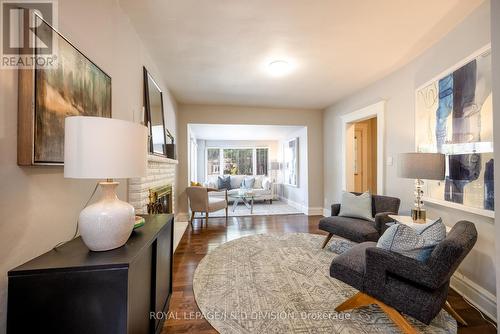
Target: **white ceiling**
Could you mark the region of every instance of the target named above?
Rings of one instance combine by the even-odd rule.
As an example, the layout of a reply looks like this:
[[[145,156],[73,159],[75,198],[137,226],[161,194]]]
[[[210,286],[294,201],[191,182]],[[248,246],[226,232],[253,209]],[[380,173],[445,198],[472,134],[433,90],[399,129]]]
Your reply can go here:
[[[148,48],[169,88],[180,103],[248,105],[272,107],[323,108],[385,76],[410,61],[441,38],[477,7],[483,0],[211,0],[120,0],[121,5]],[[296,68],[288,76],[279,78],[269,76],[265,69],[269,62],[278,59],[285,59]]]
[[[189,129],[196,139],[213,140],[280,140],[285,139],[292,133],[304,127],[298,126],[285,126],[263,125],[228,125],[206,124],[189,124]]]

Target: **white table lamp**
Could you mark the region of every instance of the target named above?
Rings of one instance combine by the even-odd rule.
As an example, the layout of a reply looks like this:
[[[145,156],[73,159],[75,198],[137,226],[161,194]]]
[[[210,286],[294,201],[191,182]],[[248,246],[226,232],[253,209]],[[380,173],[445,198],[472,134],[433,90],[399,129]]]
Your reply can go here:
[[[96,117],[74,116],[65,118],[64,174],[65,178],[91,179],[105,179],[105,182],[99,182],[103,194],[99,201],[83,209],[79,216],[79,226],[81,237],[89,249],[93,251],[105,251],[120,247],[127,241],[133,229],[135,220],[135,212],[133,206],[118,199],[115,190],[119,183],[112,180],[116,178],[140,177],[145,175],[147,164],[147,128],[139,124],[116,119]]]
[[[404,178],[415,179],[415,202],[414,207],[412,210],[412,217],[415,222],[426,222],[426,212],[423,206],[423,179],[432,180],[445,180],[445,155],[440,153],[403,153],[399,155],[398,172],[398,176]]]

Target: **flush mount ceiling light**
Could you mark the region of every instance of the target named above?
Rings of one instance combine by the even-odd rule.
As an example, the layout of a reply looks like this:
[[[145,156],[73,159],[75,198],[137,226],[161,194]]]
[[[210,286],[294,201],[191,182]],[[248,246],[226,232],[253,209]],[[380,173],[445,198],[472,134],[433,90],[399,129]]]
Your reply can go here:
[[[276,60],[269,63],[268,66],[269,73],[273,76],[282,76],[288,74],[291,70],[291,66],[287,61],[281,60]]]

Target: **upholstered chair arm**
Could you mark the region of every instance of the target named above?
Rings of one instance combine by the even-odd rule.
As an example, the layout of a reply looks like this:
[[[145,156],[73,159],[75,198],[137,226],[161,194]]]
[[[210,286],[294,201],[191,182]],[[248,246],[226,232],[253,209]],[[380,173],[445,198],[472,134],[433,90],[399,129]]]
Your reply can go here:
[[[337,204],[339,203],[335,204],[332,204],[331,207],[331,216],[339,216],[337,215],[341,212],[340,211],[341,204]]]
[[[397,215],[396,213],[390,212],[380,212],[382,213],[377,213],[375,216],[375,226],[380,235],[382,235],[389,226],[387,226],[388,223],[395,222],[394,219],[390,218],[389,215]]]
[[[365,286],[368,293],[383,293],[384,286],[386,281],[386,275],[389,274],[400,277],[417,285],[424,286],[430,289],[437,289],[440,285],[435,279],[430,266],[424,262],[419,261],[401,254],[376,247],[371,247],[366,249],[365,280]]]
[[[228,191],[227,189],[219,190],[221,189],[211,188],[207,188],[207,191],[210,193],[217,193],[224,194],[224,197],[227,204],[228,202]]]

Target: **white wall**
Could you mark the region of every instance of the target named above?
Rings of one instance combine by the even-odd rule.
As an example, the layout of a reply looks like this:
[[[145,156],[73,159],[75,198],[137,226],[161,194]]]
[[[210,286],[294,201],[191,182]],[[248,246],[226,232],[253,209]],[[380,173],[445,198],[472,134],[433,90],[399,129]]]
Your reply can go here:
[[[385,156],[396,158],[398,153],[414,151],[415,147],[415,109],[415,89],[445,70],[459,62],[490,42],[490,14],[489,1],[487,1],[441,40],[405,67],[349,97],[344,99],[327,109],[324,114],[324,153],[325,209],[328,209],[330,204],[339,200],[341,188],[341,162],[339,158],[341,150],[340,144],[341,140],[340,116],[382,100],[387,100],[385,120]],[[475,247],[457,271],[465,277],[465,285],[457,286],[456,280],[453,285],[460,289],[489,313],[495,315],[496,311],[495,301],[496,285],[494,252],[495,248],[494,227],[492,219],[438,206],[428,205],[429,215],[433,217],[441,216],[447,225],[452,225],[458,221],[464,219],[475,222],[479,233],[479,238]],[[411,207],[413,198],[413,181],[398,178],[395,163],[391,166],[385,166],[385,193],[402,199],[402,212],[407,214]],[[478,289],[482,296],[475,294],[474,288]]]
[[[288,201],[292,205],[306,214],[308,214],[309,203],[308,192],[309,194],[308,169],[309,162],[308,157],[308,129],[305,127],[289,134],[288,139],[298,138],[299,157],[299,166],[298,173],[299,177],[297,186],[286,185],[282,185],[282,190],[279,195]],[[283,146],[287,141],[281,141],[280,146],[282,152]]]
[[[500,131],[500,0],[496,0],[491,2],[491,31],[492,53],[493,90],[494,129],[494,133],[498,134]],[[500,219],[497,214],[495,221],[495,225],[496,231],[495,235],[496,245],[496,266],[497,292],[500,288]],[[495,161],[500,162],[500,136],[496,136],[494,136],[494,145],[497,149],[495,152]],[[495,199],[495,207],[497,211],[500,210],[500,196],[497,195]],[[495,177],[498,181],[497,175],[500,175],[500,164],[496,163],[495,166]],[[495,184],[495,193],[500,195],[500,182],[496,181]],[[500,314],[500,297],[497,293],[497,314]]]
[[[258,125],[295,125],[307,127],[307,148],[308,154],[307,161],[309,174],[306,176],[310,191],[308,193],[308,203],[310,212],[321,212],[323,200],[323,174],[322,111],[318,110],[296,109],[281,109],[250,107],[220,106],[206,105],[186,105],[180,104],[178,115],[178,128],[179,186],[180,192],[178,200],[180,213],[187,213],[187,199],[184,191],[189,182],[187,160],[187,154],[188,124],[235,124]]]
[[[17,71],[1,69],[0,74],[0,209],[3,217],[0,228],[0,333],[5,332],[7,291],[7,271],[51,249],[54,245],[71,237],[74,231],[77,216],[92,190],[95,183],[90,181],[63,179],[63,167],[44,167],[22,168],[17,166],[16,148],[17,138]],[[168,94],[155,65],[151,60],[125,14],[124,15],[115,0],[59,0],[59,30],[65,36],[80,50],[112,77],[112,113],[114,118],[138,121],[143,103],[143,89],[142,66],[145,65],[163,89],[164,93]],[[170,106],[165,94],[166,122],[171,131],[176,132],[175,100]],[[122,180],[118,195],[126,200],[127,192],[126,180]]]

